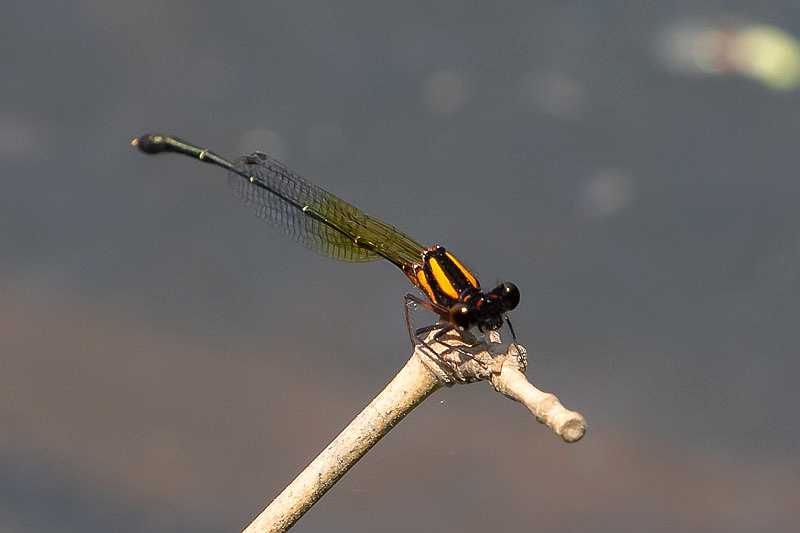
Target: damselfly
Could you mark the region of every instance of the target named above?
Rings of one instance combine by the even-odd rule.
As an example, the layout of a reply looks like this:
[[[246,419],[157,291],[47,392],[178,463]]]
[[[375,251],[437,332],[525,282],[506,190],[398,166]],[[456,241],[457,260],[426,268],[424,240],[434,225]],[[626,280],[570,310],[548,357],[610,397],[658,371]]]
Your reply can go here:
[[[482,332],[497,331],[506,321],[514,338],[516,337],[506,314],[518,305],[521,293],[513,283],[505,282],[488,291],[483,291],[475,275],[449,251],[439,245],[425,247],[394,227],[368,215],[357,208],[308,181],[277,160],[260,152],[244,156],[232,162],[211,151],[188,143],[176,137],[158,134],[147,134],[132,140],[131,144],[147,154],[172,152],[186,155],[229,171],[229,182],[235,193],[261,217],[298,242],[319,253],[342,261],[361,262],[385,259],[400,268],[413,285],[424,293],[427,300],[411,294],[405,296],[406,321],[412,341],[425,343],[422,336],[437,329],[436,337],[454,329],[465,330],[476,328]],[[415,303],[440,316],[440,324],[414,330],[409,315],[409,307]]]

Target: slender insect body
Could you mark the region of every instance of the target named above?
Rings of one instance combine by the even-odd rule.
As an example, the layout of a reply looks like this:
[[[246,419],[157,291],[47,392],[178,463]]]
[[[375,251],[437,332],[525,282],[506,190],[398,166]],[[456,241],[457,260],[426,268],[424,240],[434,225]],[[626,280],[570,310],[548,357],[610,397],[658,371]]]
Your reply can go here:
[[[188,143],[178,138],[164,135],[144,135],[133,140],[132,144],[145,153],[154,154],[169,152],[183,154],[230,171],[229,182],[235,193],[261,217],[303,245],[323,255],[348,262],[374,261],[383,258],[400,268],[413,284],[424,292],[429,300],[426,306],[454,328],[467,329],[476,326],[482,331],[495,331],[503,325],[507,312],[515,308],[519,301],[519,291],[512,283],[504,283],[488,292],[483,292],[477,279],[457,258],[442,246],[424,247],[394,227],[368,215],[350,204],[310,182],[275,159],[259,151],[231,162],[211,151]]]

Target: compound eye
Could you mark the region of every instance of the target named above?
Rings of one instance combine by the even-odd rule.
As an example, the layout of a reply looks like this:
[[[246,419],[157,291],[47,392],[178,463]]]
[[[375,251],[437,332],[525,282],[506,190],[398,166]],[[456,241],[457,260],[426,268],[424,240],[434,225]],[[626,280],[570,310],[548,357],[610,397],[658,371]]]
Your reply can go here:
[[[520,292],[514,283],[506,282],[500,286],[500,297],[505,311],[513,310],[519,304],[520,298]]]
[[[469,307],[463,303],[457,303],[450,307],[450,322],[463,330],[469,329],[473,322]]]

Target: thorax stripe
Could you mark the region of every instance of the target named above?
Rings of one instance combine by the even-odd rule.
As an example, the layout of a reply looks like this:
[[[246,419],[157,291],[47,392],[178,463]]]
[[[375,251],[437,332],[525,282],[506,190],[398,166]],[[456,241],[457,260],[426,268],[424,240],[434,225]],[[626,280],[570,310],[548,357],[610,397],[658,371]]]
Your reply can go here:
[[[467,282],[475,288],[479,290],[480,286],[479,283],[473,274],[453,255],[449,252],[445,252],[446,256],[452,263],[462,274],[466,278]]]
[[[443,293],[454,300],[458,298],[459,292],[454,285],[454,283],[439,263],[438,258],[430,257],[428,261],[434,280]]]
[[[433,303],[438,303],[434,292],[428,280],[424,270],[421,269],[416,272],[416,277],[420,288],[425,292],[428,297]]]

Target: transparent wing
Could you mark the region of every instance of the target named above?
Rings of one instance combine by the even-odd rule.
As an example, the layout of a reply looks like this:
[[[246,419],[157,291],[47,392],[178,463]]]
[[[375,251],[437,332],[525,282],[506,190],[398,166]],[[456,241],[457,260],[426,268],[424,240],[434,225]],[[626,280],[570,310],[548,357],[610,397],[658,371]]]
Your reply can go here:
[[[371,217],[355,207],[313,184],[289,169],[281,162],[262,153],[256,152],[235,161],[235,168],[250,180],[234,172],[229,173],[228,181],[235,195],[254,210],[256,214],[296,241],[322,255],[349,262],[362,262],[386,258],[403,269],[419,261],[424,248],[418,243],[392,226]]]

